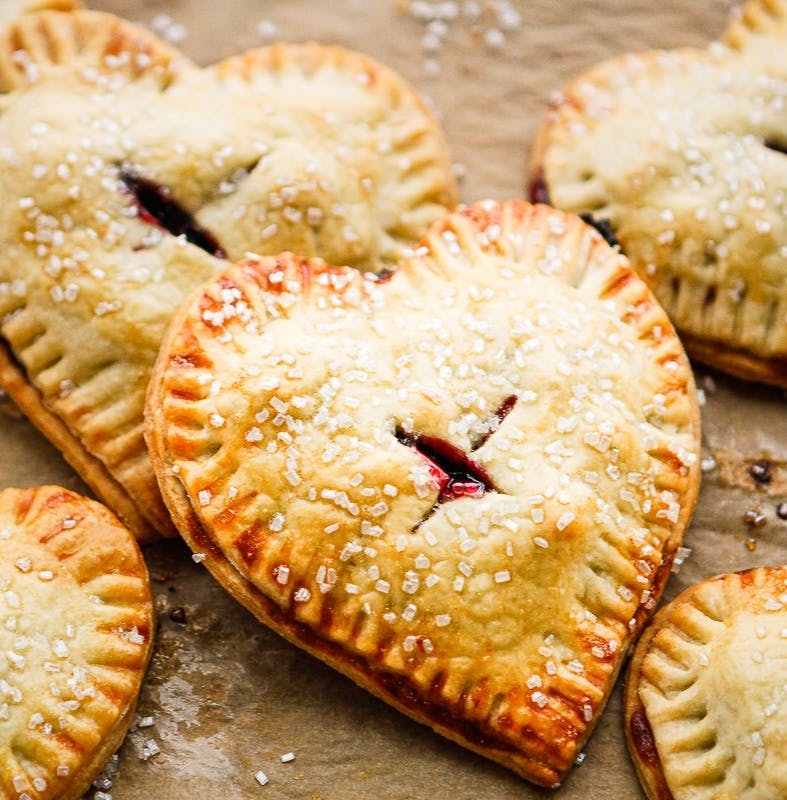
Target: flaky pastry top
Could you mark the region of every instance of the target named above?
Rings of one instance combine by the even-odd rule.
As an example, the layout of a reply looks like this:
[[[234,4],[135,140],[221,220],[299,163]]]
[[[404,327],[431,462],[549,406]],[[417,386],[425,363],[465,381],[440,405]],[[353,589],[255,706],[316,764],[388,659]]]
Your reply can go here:
[[[663,797],[656,788],[664,784],[675,800],[770,800],[787,794],[787,567],[759,569],[708,579],[686,590],[659,613],[639,645],[634,658],[627,705],[629,735],[633,756],[645,765],[646,787],[653,800]],[[649,752],[643,730],[649,732],[655,752]],[[647,771],[656,762],[656,772]]]
[[[109,15],[85,11],[68,14],[46,13],[29,16],[0,32],[0,193],[0,331],[48,411],[61,419],[80,446],[104,465],[154,527],[165,533],[169,524],[154,483],[142,439],[142,406],[149,373],[167,324],[183,298],[230,258],[289,249],[369,270],[391,264],[454,200],[454,182],[442,134],[413,90],[392,71],[359,54],[319,44],[279,45],[238,55],[203,71],[147,31]]]
[[[686,334],[690,355],[747,377],[787,386],[787,38],[787,4],[782,0],[751,0],[729,27],[725,40],[706,49],[684,49],[623,55],[601,64],[576,77],[552,102],[534,153],[534,193],[561,208],[608,220],[637,271],[648,282],[680,331]]]
[[[178,528],[216,576],[266,622],[420,719],[548,786],[564,776],[602,708],[631,634],[655,603],[696,494],[698,417],[691,375],[684,353],[661,308],[619,255],[577,217],[516,201],[474,205],[436,224],[418,249],[392,275],[376,277],[287,254],[231,266],[191,297],[177,317],[161,352],[148,399],[148,435],[161,488]],[[402,684],[420,700],[408,709]]]
[[[132,535],[104,507],[57,486],[33,489],[0,491],[0,654],[0,797],[6,800],[80,797],[120,742],[119,735],[127,730],[151,650],[153,632],[153,613],[146,568]]]

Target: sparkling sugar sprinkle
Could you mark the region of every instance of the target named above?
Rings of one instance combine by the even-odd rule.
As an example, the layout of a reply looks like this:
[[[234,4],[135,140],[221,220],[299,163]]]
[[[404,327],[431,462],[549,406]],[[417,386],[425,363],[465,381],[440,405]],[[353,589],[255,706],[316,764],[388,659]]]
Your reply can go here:
[[[619,553],[599,573],[616,605],[625,604],[633,616],[653,584],[660,540],[649,524],[679,523],[681,494],[658,485],[659,464],[628,459],[626,443],[643,429],[642,450],[670,454],[664,462],[688,475],[690,437],[660,424],[666,399],[660,381],[642,381],[638,359],[631,383],[643,391],[619,392],[614,377],[627,368],[626,353],[647,347],[639,331],[617,317],[615,305],[567,296],[560,281],[539,281],[532,312],[511,299],[531,297],[523,277],[504,264],[497,282],[428,285],[435,298],[427,318],[413,300],[418,344],[390,348],[386,332],[377,339],[357,335],[372,314],[385,321],[386,286],[370,281],[346,297],[335,293],[305,321],[296,347],[280,346],[251,317],[245,320],[239,298],[215,296],[227,318],[226,335],[259,339],[243,366],[264,363],[269,389],[249,378],[250,407],[233,434],[215,434],[219,440],[237,442],[237,468],[251,455],[261,475],[278,471],[280,490],[263,500],[257,528],[247,529],[247,519],[231,531],[236,550],[260,579],[256,585],[300,620],[320,620],[326,607],[334,618],[359,620],[373,644],[383,638],[398,660],[452,659],[457,637],[466,639],[465,649],[477,646],[467,634],[467,608],[477,607],[480,620],[515,621],[522,595],[541,590],[539,573],[574,567],[560,556],[599,530],[628,530],[611,546]],[[523,701],[535,715],[558,713],[562,699],[555,687],[569,673],[590,676],[602,663],[620,659],[628,637],[606,625],[607,606],[595,600],[565,623],[594,630],[593,649],[576,646],[576,637],[562,634],[562,620],[539,644],[528,645],[535,672]],[[410,394],[418,394],[417,403],[457,409],[450,419],[457,442],[422,433]],[[546,414],[536,453],[548,469],[528,468],[531,408],[554,402],[561,416]],[[281,290],[264,291],[272,312],[291,309],[300,285],[281,268]],[[520,234],[492,221],[474,234],[482,248]],[[233,502],[218,475],[205,515],[218,519]],[[323,375],[305,377],[301,356],[324,352],[331,362]],[[566,266],[548,247],[533,268],[548,276],[565,271]],[[391,378],[369,390],[361,388],[390,357]],[[229,380],[225,370],[194,367],[196,381]],[[530,365],[543,363],[561,376],[546,388]],[[562,237],[566,218],[548,211],[545,230]],[[308,520],[303,549],[289,545],[300,520]],[[592,721],[597,707],[585,702],[579,712],[577,727]],[[202,478],[185,476],[182,481],[193,498],[202,490]],[[460,246],[456,231],[445,230],[441,244],[448,250]],[[313,281],[331,287],[344,276],[318,272]],[[395,323],[406,331],[405,302],[397,303]],[[505,494],[494,488],[498,470],[512,487]],[[224,398],[202,404],[205,422]],[[616,565],[637,556],[634,575]],[[259,429],[259,442],[248,442],[249,428]],[[428,379],[414,384],[414,364]],[[387,456],[396,452],[398,465],[389,469]],[[496,330],[490,321],[510,314]],[[534,553],[533,579],[525,568]],[[380,462],[372,456],[388,446]]]
[[[258,770],[258,771],[254,773],[254,779],[258,782],[260,786],[264,786],[269,783],[269,778],[262,770]]]
[[[448,38],[457,32],[466,39],[491,52],[498,52],[505,48],[509,37],[522,28],[522,16],[513,3],[506,0],[486,0],[482,3],[471,0],[411,0],[400,5],[408,15],[423,26],[420,42],[424,57],[423,71],[426,78],[436,78],[441,72],[439,56]]]
[[[155,16],[150,24],[151,29],[164,39],[172,44],[176,45],[185,41],[188,36],[188,31],[185,26],[177,22],[167,14],[162,13]]]
[[[143,742],[140,752],[140,759],[146,761],[161,752],[159,745],[154,739],[148,739]]]
[[[256,32],[262,41],[267,43],[272,42],[278,38],[279,34],[278,28],[274,22],[268,19],[262,19],[255,25]]]

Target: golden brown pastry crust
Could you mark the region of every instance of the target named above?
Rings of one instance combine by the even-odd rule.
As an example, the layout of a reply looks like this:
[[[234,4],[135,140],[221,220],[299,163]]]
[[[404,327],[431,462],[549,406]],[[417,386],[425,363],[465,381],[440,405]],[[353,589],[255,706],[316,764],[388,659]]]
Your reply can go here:
[[[178,313],[162,347],[147,400],[148,440],[161,490],[181,534],[217,579],[260,620],[418,721],[544,786],[560,782],[598,720],[629,641],[659,597],[696,497],[699,419],[690,368],[664,313],[628,266],[593,230],[571,215],[514,201],[474,205],[436,224],[411,258],[384,281],[289,254],[230,267],[195,294]],[[397,424],[466,451],[487,471],[487,492],[469,486],[475,500],[445,492]],[[570,390],[595,398],[594,389],[573,383],[605,385],[613,394],[590,410]],[[417,353],[440,352],[449,345],[439,379]],[[547,354],[534,356],[527,380],[521,360],[538,348],[539,331]],[[568,338],[578,349],[573,368],[562,360]],[[623,405],[615,426],[600,421],[619,400]],[[589,413],[588,422],[560,417],[570,407]],[[585,348],[597,348],[592,361],[578,358]],[[637,361],[637,380],[624,377]],[[606,500],[619,510],[607,516]]]
[[[628,745],[640,780],[650,800],[725,800],[736,796],[760,800],[783,795],[787,782],[784,721],[786,704],[783,666],[787,651],[787,567],[773,567],[717,576],[690,587],[659,611],[638,642],[628,671],[625,700],[625,723]]]
[[[267,253],[289,248],[374,270],[392,262],[455,200],[455,185],[444,137],[418,96],[396,73],[359,54],[317,44],[279,45],[231,58],[203,71],[148,32],[110,15],[87,12],[33,14],[0,32],[0,90],[5,111],[0,119],[0,137],[20,144],[5,149],[0,194],[10,212],[0,227],[0,331],[7,349],[0,359],[30,417],[63,451],[98,495],[122,517],[142,540],[175,533],[157,490],[143,439],[142,411],[148,376],[169,318],[188,292],[222,266],[225,254],[238,259],[248,251]],[[211,126],[198,124],[210,108]]]
[[[49,410],[42,400],[41,395],[27,379],[24,371],[14,359],[5,343],[0,338],[0,384],[5,392],[28,418],[34,421],[36,426],[61,452],[64,458],[79,474],[88,486],[111,507],[121,520],[133,531],[140,542],[155,540],[158,534],[131,501],[128,495],[99,460],[92,457],[58,417]],[[172,526],[169,520],[163,531]]]
[[[151,653],[154,620],[146,567],[133,537],[106,508],[57,486],[23,490],[9,489],[0,492],[0,568],[5,602],[4,623],[0,635],[8,667],[4,674],[0,712],[3,746],[0,750],[0,796],[15,800],[24,793],[37,800],[74,800],[81,797],[111,755],[118,748],[132,720],[141,683]]]
[[[624,55],[598,65],[572,80],[547,113],[534,149],[531,191],[564,209],[607,219],[641,277],[648,283],[686,341],[689,355],[741,377],[787,388],[787,377],[781,363],[787,359],[787,208],[783,190],[787,182],[787,119],[783,113],[787,96],[787,4],[782,0],[750,0],[731,23],[722,46]]]
[[[774,37],[773,46],[778,46],[778,41],[783,40],[787,29],[787,3],[783,0],[747,0],[733,14],[733,18],[724,33],[723,42],[734,49],[741,50],[753,47],[752,40],[759,41],[763,37]]]
[[[634,766],[641,785],[650,800],[674,800],[665,780],[652,729],[644,709],[637,695],[637,683],[640,673],[642,660],[647,653],[650,642],[657,631],[663,612],[670,607],[666,605],[648,624],[640,636],[630,661],[626,677],[624,724],[626,739]]]
[[[699,339],[690,335],[682,334],[681,339],[686,351],[691,359],[716,368],[741,379],[755,381],[787,389],[787,356],[767,359],[755,357],[745,350],[727,347],[721,343]]]
[[[70,11],[82,7],[82,3],[77,0],[4,0],[0,5],[0,23],[7,23],[24,14],[39,12],[45,10]]]

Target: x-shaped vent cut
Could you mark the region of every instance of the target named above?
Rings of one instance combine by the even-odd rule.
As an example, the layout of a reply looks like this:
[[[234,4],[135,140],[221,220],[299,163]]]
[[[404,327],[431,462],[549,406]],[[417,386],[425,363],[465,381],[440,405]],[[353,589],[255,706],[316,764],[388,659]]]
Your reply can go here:
[[[447,441],[438,437],[422,434],[407,433],[400,428],[396,429],[395,435],[400,442],[416,450],[429,464],[430,473],[439,487],[439,493],[436,503],[418,524],[419,525],[434,512],[435,508],[442,503],[462,497],[478,497],[489,491],[497,491],[494,483],[481,464],[472,458],[472,453],[478,450],[515,406],[517,400],[516,396],[512,395],[505,399],[494,415],[495,423],[481,440],[469,454]]]

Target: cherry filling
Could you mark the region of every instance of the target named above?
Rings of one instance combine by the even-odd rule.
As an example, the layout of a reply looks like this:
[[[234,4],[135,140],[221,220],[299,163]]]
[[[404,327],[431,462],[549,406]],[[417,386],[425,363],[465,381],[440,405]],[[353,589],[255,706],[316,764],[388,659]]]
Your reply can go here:
[[[538,170],[532,177],[529,188],[529,194],[530,198],[533,203],[540,203],[548,205],[550,204],[549,194],[542,171]]]
[[[583,213],[579,215],[582,220],[596,229],[607,242],[611,246],[621,249],[620,243],[617,238],[615,232],[608,219],[596,218],[590,213]]]
[[[120,176],[126,188],[136,200],[139,218],[149,224],[160,226],[175,236],[184,236],[186,240],[218,258],[226,258],[226,253],[212,234],[200,227],[192,215],[173,198],[169,189],[154,182],[125,171]]]
[[[445,440],[436,437],[421,435],[415,437],[411,444],[429,463],[431,473],[439,487],[438,503],[466,496],[482,496],[485,491],[496,489],[483,467],[458,448]]]
[[[659,759],[654,736],[648,719],[643,709],[637,709],[632,715],[630,719],[629,727],[631,735],[631,740],[641,759],[650,766],[654,766],[659,763]]]
[[[439,488],[437,504],[462,497],[479,497],[487,491],[496,491],[496,487],[482,465],[456,446],[441,438],[427,435],[409,435],[398,427],[394,433],[401,443],[413,448],[427,461],[430,473]],[[505,399],[495,414],[497,425],[508,415],[515,405],[518,398],[513,395]],[[476,449],[489,438],[491,432],[477,445]]]

